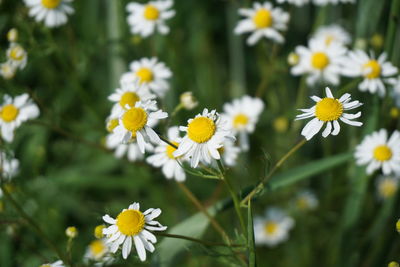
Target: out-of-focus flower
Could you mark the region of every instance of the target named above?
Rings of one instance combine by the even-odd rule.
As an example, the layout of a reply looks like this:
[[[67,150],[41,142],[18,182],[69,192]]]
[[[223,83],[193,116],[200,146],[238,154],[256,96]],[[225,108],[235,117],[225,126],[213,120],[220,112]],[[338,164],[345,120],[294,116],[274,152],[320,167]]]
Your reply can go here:
[[[222,147],[218,149],[222,159],[222,162],[226,165],[231,167],[236,165],[236,163],[238,156],[241,151],[241,149],[237,146],[236,146],[235,142],[229,139],[226,139]]]
[[[391,261],[388,265],[388,267],[399,267],[400,266],[399,263],[395,262],[396,261]]]
[[[393,89],[391,94],[395,102],[395,104],[399,109],[400,107],[400,75],[399,77],[393,78],[388,79],[387,82],[391,85]]]
[[[309,3],[311,1],[309,0],[277,0],[278,3],[282,3],[286,2],[290,4],[292,4],[298,6],[302,6]]]
[[[57,27],[65,24],[68,20],[67,14],[68,15],[74,14],[74,9],[72,8],[70,3],[74,0],[25,0],[25,4],[30,8],[29,13],[30,16],[35,18],[36,21],[39,22],[43,21],[45,25],[50,28]]]
[[[357,1],[355,0],[313,0],[313,2],[315,5],[319,5],[323,6],[322,5],[332,4],[349,3],[354,3]]]
[[[291,71],[292,75],[300,75],[307,74],[307,84],[311,85],[315,85],[317,82],[322,81],[335,85],[339,85],[340,77],[341,65],[345,59],[345,55],[347,50],[344,46],[337,42],[332,42],[328,47],[326,44],[324,39],[309,39],[309,47],[301,46],[297,46],[295,51],[299,55],[300,59],[298,64],[292,67]]]
[[[76,237],[78,235],[78,231],[76,227],[72,226],[68,227],[67,227],[65,231],[66,236],[72,239]]]
[[[250,32],[251,34],[247,41],[247,45],[254,45],[263,37],[270,39],[278,43],[284,43],[284,38],[280,32],[287,30],[287,24],[289,20],[289,14],[285,12],[279,8],[274,8],[271,3],[267,2],[262,3],[256,2],[253,4],[253,8],[243,8],[239,9],[239,14],[245,17],[245,19],[241,20],[238,24],[234,30],[234,34],[242,34]]]
[[[13,43],[16,42],[17,42],[18,38],[18,33],[17,29],[14,28],[10,29],[7,33],[7,37],[8,41]]]
[[[328,46],[335,42],[336,42],[342,45],[349,45],[351,42],[351,38],[350,34],[346,31],[341,26],[336,24],[331,24],[333,25],[323,26],[319,27],[315,33],[313,34],[313,38],[318,39],[320,39]]]
[[[368,165],[366,172],[371,175],[375,170],[382,168],[383,175],[389,175],[393,173],[400,173],[400,132],[396,130],[393,132],[390,138],[388,138],[388,133],[386,129],[381,129],[381,130],[374,132],[371,134],[366,136],[361,143],[356,147],[355,156],[357,165]]]
[[[278,208],[270,208],[266,210],[265,216],[261,217],[254,217],[254,228],[255,240],[256,244],[262,245],[266,245],[272,247],[277,245],[285,241],[289,238],[289,232],[293,227],[295,223],[293,219],[287,215],[284,211]]]
[[[165,24],[166,20],[170,19],[175,15],[175,11],[170,9],[173,4],[173,0],[160,0],[156,1],[151,1],[146,4],[142,4],[133,2],[128,4],[126,8],[129,13],[127,20],[130,27],[131,33],[140,35],[143,37],[147,37],[153,34],[156,30],[160,33],[164,35],[169,33],[169,27]]]
[[[220,156],[218,149],[222,147],[227,138],[235,139],[230,129],[228,122],[221,118],[219,114],[214,109],[210,112],[205,108],[202,113],[198,114],[195,118],[188,120],[188,125],[185,127],[181,126],[180,130],[187,133],[182,139],[177,150],[173,154],[173,156],[178,157],[185,155],[190,158],[191,167],[196,168],[200,161],[210,165],[212,158],[219,160]]]
[[[86,252],[84,256],[84,261],[90,263],[88,262],[92,261],[96,263],[93,265],[97,267],[110,265],[114,260],[114,259],[110,254],[110,244],[106,243],[106,239],[96,239],[91,242],[88,246]]]
[[[396,223],[396,229],[399,234],[400,232],[400,219],[398,219]]]
[[[381,176],[376,180],[376,185],[377,191],[379,198],[383,199],[387,199],[395,195],[398,189],[399,182],[399,178],[398,177],[390,176]]]
[[[289,124],[289,123],[288,119],[284,116],[280,116],[275,119],[273,123],[273,126],[276,132],[281,133],[283,133],[287,131]]]
[[[64,263],[60,260],[53,263],[49,263],[43,264],[39,267],[65,267]]]
[[[7,61],[4,63],[0,64],[0,74],[3,78],[7,80],[11,79],[15,76],[16,70],[16,69],[15,65],[10,62],[12,61]]]
[[[390,116],[395,119],[399,117],[400,115],[400,110],[398,108],[394,107],[392,107],[390,111]]]
[[[174,178],[176,181],[181,182],[185,180],[186,176],[184,171],[180,165],[183,159],[182,157],[176,157],[172,154],[176,151],[176,148],[162,141],[154,150],[154,155],[149,156],[146,160],[149,164],[155,167],[162,168],[162,171],[165,177],[168,179]],[[168,129],[167,137],[169,141],[177,147],[178,147],[181,140],[178,127],[172,127]]]
[[[295,202],[294,202],[297,209],[305,211],[309,210],[313,210],[317,208],[319,203],[317,198],[315,194],[312,192],[308,190],[304,190],[300,192],[296,195]]]
[[[107,241],[106,242],[111,244],[110,249],[111,253],[115,253],[122,244],[122,255],[125,260],[131,252],[132,242],[135,244],[136,250],[141,261],[146,261],[146,250],[153,252],[155,248],[153,244],[156,243],[157,239],[150,231],[163,231],[167,229],[167,227],[161,225],[158,221],[154,221],[161,213],[160,209],[155,209],[151,208],[142,213],[140,209],[139,203],[133,203],[126,209],[125,209],[114,219],[107,215],[103,216],[103,220],[111,225],[103,230],[103,234],[107,236]]]
[[[14,98],[14,99],[8,95],[4,95],[3,99],[3,103],[0,107],[0,121],[1,135],[4,140],[8,142],[12,142],[14,135],[14,130],[20,126],[24,122],[28,120],[33,119],[39,116],[40,112],[38,108],[29,97],[29,94],[23,94]]]
[[[27,53],[22,46],[16,43],[11,43],[9,49],[8,47],[6,54],[8,59],[9,65],[10,63],[13,67],[18,68],[22,70],[26,66],[27,62]]]
[[[156,101],[150,101],[150,100],[143,103],[140,101],[136,102],[135,107],[131,107],[126,109],[119,117],[118,125],[114,128],[111,136],[109,137],[116,142],[127,143],[131,142],[136,139],[139,149],[144,154],[146,146],[150,140],[157,144],[161,142],[161,141],[157,133],[151,128],[150,122],[155,120],[164,119],[168,117],[167,113],[157,109],[156,105]]]
[[[187,110],[191,110],[195,108],[198,104],[198,102],[196,98],[194,97],[192,92],[185,92],[180,95],[180,103],[184,109],[185,108]]]
[[[246,95],[242,97],[234,100],[230,103],[226,103],[223,107],[224,113],[223,115],[224,119],[228,121],[228,125],[232,128],[232,133],[239,136],[239,143],[241,148],[246,151],[249,147],[248,134],[254,132],[256,123],[257,123],[260,115],[264,108],[264,104],[261,99],[251,97]]]
[[[159,62],[157,58],[153,57],[154,58],[143,58],[137,61],[133,61],[130,65],[130,71],[122,75],[121,80],[122,83],[133,83],[139,81],[140,85],[146,89],[149,89],[160,97],[163,97],[169,89],[169,84],[168,79],[172,77],[172,72],[163,62]]]
[[[342,74],[351,77],[364,77],[363,81],[360,83],[358,87],[360,91],[368,91],[371,93],[376,93],[382,97],[385,95],[385,87],[384,82],[388,82],[388,79],[398,73],[398,69],[385,59],[387,59],[387,53],[382,53],[376,60],[372,52],[370,57],[365,52],[360,50],[358,50],[349,52],[348,59],[344,63],[342,70]]]
[[[371,37],[370,41],[371,45],[376,49],[380,49],[382,48],[384,43],[384,39],[382,35],[377,33],[376,33]]]
[[[0,151],[0,168],[1,176],[6,180],[10,180],[18,173],[19,167],[19,161],[16,159],[5,153]]]
[[[94,229],[94,236],[98,239],[99,239],[103,238],[104,234],[103,236],[103,232],[102,232],[105,227],[105,225],[103,224],[99,225],[97,225]]]
[[[298,64],[300,59],[299,55],[297,53],[293,52],[291,52],[288,56],[287,61],[290,66],[293,66]]]
[[[361,112],[354,114],[345,113],[345,111],[354,109],[363,105],[358,101],[351,101],[351,95],[347,93],[342,96],[338,99],[334,98],[333,94],[327,86],[326,88],[326,98],[321,98],[316,96],[312,96],[311,99],[316,102],[316,105],[308,109],[300,109],[303,113],[296,116],[296,120],[308,119],[309,118],[314,117],[303,129],[301,133],[307,140],[309,140],[320,131],[324,124],[326,123],[326,127],[322,134],[324,138],[331,134],[335,135],[339,134],[340,130],[339,120],[347,124],[354,126],[361,126],[363,123],[352,120],[361,117]]]

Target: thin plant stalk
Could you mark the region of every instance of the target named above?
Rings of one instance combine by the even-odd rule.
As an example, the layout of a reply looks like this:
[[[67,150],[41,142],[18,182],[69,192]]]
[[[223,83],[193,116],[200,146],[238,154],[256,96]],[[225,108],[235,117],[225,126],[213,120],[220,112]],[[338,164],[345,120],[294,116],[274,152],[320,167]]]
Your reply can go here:
[[[165,233],[159,232],[155,232],[153,233],[157,236],[161,236],[171,238],[181,239],[190,241],[194,242],[199,243],[206,246],[219,246],[238,247],[242,247],[245,245],[237,244],[229,244],[229,245],[222,243],[216,243],[202,240],[187,236],[172,234]]]

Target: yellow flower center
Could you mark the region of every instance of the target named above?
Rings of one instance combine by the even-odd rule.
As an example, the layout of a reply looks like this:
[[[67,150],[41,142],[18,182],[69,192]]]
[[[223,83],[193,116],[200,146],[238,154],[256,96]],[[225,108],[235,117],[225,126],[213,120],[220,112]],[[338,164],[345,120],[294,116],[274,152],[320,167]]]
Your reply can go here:
[[[369,79],[374,79],[380,76],[381,72],[381,67],[377,60],[371,60],[362,66],[364,70],[369,70],[369,72],[364,76]]]
[[[377,161],[381,161],[381,162],[389,160],[392,158],[392,150],[386,145],[380,145],[375,148],[373,153],[374,157]]]
[[[265,9],[259,9],[256,13],[253,18],[253,21],[257,29],[266,28],[272,26],[273,22],[273,18],[271,13],[269,10]]]
[[[49,9],[53,9],[58,7],[60,4],[61,0],[42,0],[42,5],[47,8]]]
[[[131,107],[134,107],[136,103],[136,102],[140,100],[140,97],[134,92],[125,92],[121,97],[119,103],[124,109],[126,105],[127,105]]]
[[[125,210],[118,215],[116,220],[117,220],[116,224],[118,228],[121,233],[128,236],[132,236],[136,235],[142,231],[145,225],[145,216],[140,211],[136,210]]]
[[[307,198],[303,197],[299,197],[297,201],[297,205],[299,209],[305,210],[309,207],[309,203]]]
[[[319,120],[326,122],[337,120],[342,115],[343,111],[343,106],[337,99],[329,98],[324,98],[316,104],[316,108],[315,115]]]
[[[175,159],[176,157],[173,156],[173,154],[176,149],[176,148],[170,145],[168,145],[166,149],[166,153],[169,158],[171,159]],[[176,142],[170,142],[173,144],[177,147],[180,145]]]
[[[105,235],[103,235],[103,230],[105,227],[105,225],[99,225],[95,227],[94,231],[94,235],[95,237],[100,239],[101,238]]]
[[[149,4],[148,6],[147,4],[144,10],[144,15],[145,19],[150,20],[157,20],[159,17],[160,13],[158,9],[153,5]]]
[[[3,121],[8,122],[14,121],[18,115],[19,113],[19,109],[12,104],[10,104],[3,106],[3,107],[0,111],[0,117],[1,117]]]
[[[190,122],[188,126],[188,135],[190,139],[198,143],[202,143],[206,142],[211,139],[211,138],[214,134],[216,130],[216,126],[215,124],[210,118],[206,117],[197,117]]]
[[[390,179],[386,179],[380,184],[379,188],[380,194],[385,198],[391,197],[392,196],[396,193],[397,189],[397,183]]]
[[[264,229],[267,234],[272,235],[276,232],[278,228],[278,224],[277,223],[273,221],[268,221],[270,222],[265,223]]]
[[[328,47],[335,39],[336,38],[332,35],[328,35],[325,40],[325,43]]]
[[[119,120],[117,119],[113,119],[109,120],[106,127],[107,131],[111,133],[119,124]]]
[[[10,58],[17,61],[21,61],[24,57],[24,52],[23,48],[19,46],[16,46],[12,48],[10,52]]]
[[[140,130],[146,125],[147,121],[147,114],[144,109],[134,107],[127,111],[126,111],[122,118],[122,122],[125,128],[130,131],[134,134],[136,135],[136,131]]]
[[[140,68],[136,73],[137,76],[139,77],[140,83],[147,83],[152,81],[153,79],[153,72],[148,68]]]
[[[327,66],[330,62],[330,61],[327,55],[323,52],[317,52],[312,54],[311,63],[313,67],[317,69],[322,70],[327,67]]]
[[[104,241],[99,240],[95,240],[91,242],[89,246],[90,251],[94,256],[98,257],[104,254],[106,247],[103,242]]]
[[[234,128],[239,129],[245,128],[243,127],[246,126],[249,120],[248,116],[242,113],[240,113],[234,117],[233,124]]]

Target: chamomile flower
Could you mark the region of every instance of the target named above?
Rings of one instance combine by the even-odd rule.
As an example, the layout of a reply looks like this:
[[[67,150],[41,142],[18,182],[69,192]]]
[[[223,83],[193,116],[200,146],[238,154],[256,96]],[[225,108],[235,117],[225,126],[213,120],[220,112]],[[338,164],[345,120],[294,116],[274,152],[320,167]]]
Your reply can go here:
[[[263,37],[270,39],[278,43],[284,43],[284,38],[280,32],[286,30],[289,19],[289,14],[281,9],[279,8],[274,8],[271,3],[267,2],[262,3],[256,2],[253,4],[253,8],[243,8],[239,9],[238,13],[246,18],[241,20],[233,31],[237,35],[250,32],[251,34],[247,41],[247,45],[254,45]]]
[[[351,42],[351,35],[340,26],[336,24],[331,24],[333,25],[323,26],[319,27],[315,33],[313,34],[313,38],[318,39],[322,39],[326,46],[327,46],[331,45],[334,41],[342,45],[349,45]]]
[[[358,87],[360,91],[368,91],[371,93],[376,93],[382,97],[384,96],[386,91],[384,83],[389,81],[387,79],[397,74],[398,70],[397,68],[393,66],[390,62],[386,61],[387,57],[387,53],[382,53],[376,60],[372,52],[369,57],[364,51],[360,50],[356,50],[349,52],[348,58],[345,62],[342,70],[342,74],[347,76],[354,77],[362,77],[363,81],[359,85]]]
[[[152,95],[149,90],[143,86],[140,85],[138,81],[134,82],[121,82],[121,88],[117,88],[115,92],[108,97],[109,100],[115,103],[112,109],[111,114],[112,117],[118,116],[120,114],[126,109],[126,106],[133,107],[135,106],[136,102],[140,101],[145,102],[148,100],[152,100],[156,97],[153,93]]]
[[[319,202],[315,194],[312,192],[308,190],[303,190],[298,193],[295,199],[294,203],[297,209],[305,211],[309,210],[313,210],[318,207]]]
[[[349,3],[354,3],[357,1],[355,0],[313,0],[313,2],[315,5],[319,5],[323,6],[322,5],[332,4]]]
[[[361,143],[356,147],[355,156],[357,165],[368,165],[366,170],[367,174],[372,174],[376,170],[382,168],[383,175],[389,175],[393,173],[400,173],[400,132],[396,130],[392,134],[390,138],[388,138],[388,133],[386,129],[381,129],[381,130],[374,132],[371,134],[366,136]]]
[[[135,82],[138,80],[142,87],[150,90],[162,98],[169,89],[169,84],[168,79],[172,77],[172,73],[168,67],[162,62],[158,61],[154,56],[153,58],[143,58],[137,61],[133,61],[130,65],[130,71],[122,75],[121,82],[126,83],[130,83]]]
[[[188,120],[188,125],[185,127],[181,126],[180,130],[187,133],[182,139],[177,150],[173,154],[173,156],[178,157],[185,155],[190,158],[191,167],[196,168],[200,161],[210,164],[212,159],[218,160],[221,158],[218,149],[222,147],[226,139],[236,140],[232,133],[228,124],[214,109],[210,112],[205,108],[202,113],[198,114],[195,118]]]
[[[153,34],[156,30],[160,33],[164,35],[169,34],[169,27],[165,24],[166,20],[170,19],[175,15],[175,11],[170,9],[173,4],[173,0],[160,0],[156,1],[150,1],[146,4],[141,4],[133,2],[128,4],[126,8],[129,13],[127,20],[130,27],[131,33],[140,35],[143,37],[147,37]]]
[[[230,139],[226,139],[224,142],[222,147],[218,149],[222,159],[222,162],[226,165],[231,167],[236,165],[237,159],[241,151],[241,149],[237,146],[236,146],[235,142]]]
[[[266,245],[270,247],[273,247],[285,241],[289,238],[289,232],[293,227],[295,223],[293,219],[287,215],[284,211],[278,208],[269,208],[263,217],[254,217],[254,226],[255,240],[256,244],[262,245]]]
[[[12,141],[14,137],[14,130],[20,126],[24,122],[28,120],[33,119],[39,116],[40,112],[38,108],[29,97],[28,94],[23,94],[12,99],[9,95],[4,95],[3,99],[3,103],[0,107],[0,121],[1,135],[4,140],[8,142]]]
[[[352,120],[361,117],[361,112],[354,114],[344,113],[348,110],[351,110],[361,106],[363,104],[358,101],[351,101],[351,95],[347,93],[342,96],[338,99],[334,98],[330,89],[326,86],[326,98],[321,98],[316,96],[312,96],[311,99],[316,102],[316,105],[308,109],[300,109],[303,113],[296,116],[296,120],[309,119],[307,118],[315,117],[305,125],[301,133],[307,140],[309,140],[320,131],[324,124],[326,123],[326,127],[322,134],[324,138],[331,134],[331,135],[335,135],[339,134],[340,130],[339,120],[347,124],[354,126],[361,126],[363,123]]]
[[[48,263],[40,265],[40,267],[65,267],[64,263],[60,260],[58,261],[57,261],[53,263]]]
[[[233,100],[231,103],[227,103],[223,105],[224,112],[223,117],[227,120],[229,124],[232,129],[233,134],[239,135],[239,141],[240,145],[243,150],[249,150],[248,134],[254,132],[256,124],[260,115],[264,108],[264,105],[261,99],[257,98],[253,98],[246,95],[241,98]]]
[[[296,46],[296,54],[298,54],[300,59],[298,64],[292,67],[291,71],[292,75],[301,75],[306,74],[308,75],[306,80],[308,85],[314,85],[318,82],[323,81],[335,85],[339,84],[340,78],[341,65],[345,57],[347,49],[337,42],[333,42],[327,47],[324,39],[310,39],[308,45],[310,47],[300,46]]]
[[[84,257],[85,262],[89,263],[90,261],[95,262],[94,266],[98,267],[105,266],[109,265],[110,264],[114,261],[114,259],[110,254],[110,244],[106,242],[106,239],[96,239],[91,242],[88,246],[85,254]]]
[[[29,13],[30,16],[35,18],[36,21],[39,22],[43,21],[46,26],[50,28],[57,27],[66,24],[68,19],[67,15],[70,15],[74,13],[74,9],[72,8],[70,4],[73,0],[25,0],[25,4],[30,8]]]
[[[0,152],[0,169],[1,175],[4,179],[9,180],[10,180],[18,173],[19,167],[19,161],[11,156],[7,154],[4,152]]]
[[[11,43],[9,48],[8,48],[6,53],[8,60],[9,64],[10,64],[17,69],[19,69],[18,68],[22,70],[26,66],[27,62],[27,53],[24,48],[20,45],[16,43]]]
[[[377,179],[376,183],[376,187],[379,198],[383,199],[384,200],[389,198],[396,194],[399,184],[399,178],[394,176],[381,176]]]
[[[152,220],[161,215],[161,210],[151,208],[142,213],[140,209],[139,203],[132,203],[128,209],[124,209],[115,220],[108,215],[103,216],[103,220],[112,225],[102,230],[103,234],[107,236],[107,241],[106,242],[111,244],[110,251],[114,254],[122,244],[122,255],[125,260],[130,254],[133,242],[139,257],[141,261],[146,260],[146,251],[153,252],[155,248],[153,244],[157,242],[156,237],[149,231],[163,231],[167,229],[167,227],[163,226],[157,221]]]
[[[0,64],[0,74],[3,78],[7,80],[11,79],[15,76],[17,68],[10,62],[12,61],[7,61],[4,63]]]
[[[309,3],[311,1],[309,0],[277,0],[278,3],[282,3],[286,2],[290,4],[292,4],[298,6],[302,6]]]
[[[18,41],[18,30],[15,28],[11,28],[7,33],[7,40],[12,43],[14,43]]]
[[[133,107],[126,106],[126,109],[119,117],[118,125],[114,129],[111,138],[123,143],[128,143],[135,139],[136,139],[139,149],[143,154],[145,151],[146,145],[150,140],[156,143],[160,143],[161,141],[157,133],[153,130],[149,124],[149,122],[155,120],[164,119],[169,116],[167,113],[160,110],[156,110],[156,101],[149,100],[143,103],[140,101],[136,102],[135,106]]]
[[[178,157],[177,159],[173,154],[176,150],[176,148],[162,141],[154,150],[154,155],[149,156],[146,160],[147,162],[155,167],[162,168],[162,171],[165,177],[168,179],[174,178],[176,181],[181,182],[185,180],[186,176],[184,171],[180,165],[182,159]],[[172,127],[168,129],[167,137],[169,141],[177,147],[178,147],[181,140],[178,127]]]

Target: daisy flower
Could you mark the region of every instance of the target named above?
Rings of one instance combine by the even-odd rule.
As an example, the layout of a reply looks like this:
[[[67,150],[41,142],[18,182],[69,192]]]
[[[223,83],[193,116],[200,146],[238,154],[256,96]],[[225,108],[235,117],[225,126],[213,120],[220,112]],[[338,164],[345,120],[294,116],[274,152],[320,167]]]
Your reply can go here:
[[[224,112],[223,116],[227,120],[229,124],[232,129],[233,134],[239,135],[240,146],[244,150],[249,150],[248,134],[254,132],[255,126],[258,121],[259,116],[264,109],[264,105],[261,99],[257,98],[253,98],[246,95],[241,98],[236,99],[229,103],[224,104],[223,108]]]
[[[169,27],[165,24],[166,20],[170,19],[175,15],[175,11],[170,9],[173,4],[173,0],[160,0],[156,1],[150,1],[146,4],[141,4],[132,2],[128,4],[126,8],[129,13],[127,20],[130,27],[131,33],[140,35],[143,37],[147,37],[153,34],[157,29],[159,33],[165,35],[169,33]]]
[[[287,215],[284,211],[278,208],[269,208],[263,217],[254,217],[254,226],[255,242],[256,244],[265,245],[272,247],[277,245],[285,241],[289,238],[289,232],[293,227],[295,223],[293,219]]]
[[[159,168],[161,167],[164,175],[167,179],[175,178],[174,179],[179,182],[183,182],[186,178],[185,172],[180,165],[181,159],[174,156],[173,154],[176,150],[176,148],[162,141],[154,150],[154,155],[149,156],[146,161],[153,166]],[[177,147],[181,141],[179,134],[179,127],[172,127],[168,129],[168,135],[167,133],[168,140],[172,143]]]
[[[189,92],[185,92],[180,95],[180,104],[183,108],[187,110],[191,110],[198,106],[198,102],[196,98],[194,97],[192,92],[188,91]]]
[[[53,263],[49,263],[40,265],[40,267],[65,267],[64,263],[60,260],[58,261],[57,261]]]
[[[0,121],[1,135],[4,140],[8,142],[12,142],[14,135],[14,130],[20,126],[24,122],[28,120],[36,118],[39,116],[40,112],[38,108],[29,97],[28,94],[23,94],[12,99],[9,95],[4,95],[3,99],[3,103],[0,107]]]
[[[67,15],[70,15],[74,13],[74,9],[72,8],[70,4],[73,0],[25,0],[25,4],[30,8],[29,13],[30,16],[35,18],[36,21],[39,22],[43,21],[45,25],[50,28],[57,27],[66,24],[67,20],[68,20]]]
[[[267,2],[262,3],[256,2],[253,4],[253,8],[243,8],[239,9],[239,14],[245,17],[245,19],[241,20],[238,24],[234,30],[234,33],[238,35],[244,33],[251,32],[250,36],[247,40],[248,45],[254,45],[263,37],[270,39],[278,43],[284,43],[284,38],[280,32],[287,29],[287,24],[289,20],[289,14],[285,12],[279,8],[274,8],[271,3]]]
[[[336,42],[342,45],[349,45],[351,42],[351,35],[340,26],[336,24],[331,24],[333,25],[323,26],[319,27],[315,33],[313,34],[313,38],[323,40],[326,46],[329,46],[332,42]]]
[[[11,43],[9,48],[7,49],[6,53],[8,60],[9,64],[10,64],[15,68],[17,69],[18,68],[22,70],[26,65],[27,63],[27,53],[24,48],[20,45],[16,43]]]
[[[354,3],[357,1],[355,0],[313,0],[314,4],[317,5],[324,5],[331,4],[348,3]]]
[[[358,87],[360,91],[368,91],[371,93],[378,93],[379,96],[383,97],[385,94],[385,87],[384,82],[387,82],[390,77],[398,73],[398,69],[389,62],[385,60],[388,58],[386,53],[382,53],[376,60],[372,52],[369,57],[364,51],[360,50],[356,50],[349,52],[348,58],[345,62],[342,70],[342,74],[347,76],[354,77],[362,77],[363,81],[359,85]]]
[[[342,96],[338,99],[334,98],[330,89],[326,86],[326,98],[321,98],[316,96],[312,96],[311,99],[316,102],[316,105],[308,109],[300,109],[303,113],[296,116],[296,120],[309,119],[307,118],[315,117],[305,125],[301,133],[307,140],[309,140],[320,131],[324,124],[326,123],[326,127],[322,134],[324,138],[331,134],[336,136],[340,131],[339,119],[345,123],[354,126],[361,126],[363,123],[352,120],[361,117],[361,112],[354,114],[345,113],[345,111],[354,109],[363,105],[358,101],[351,101],[351,95],[347,93]]]
[[[300,210],[313,210],[317,208],[319,203],[319,202],[315,194],[312,192],[308,190],[303,190],[298,193],[295,199],[294,203],[297,209],[298,208]]]
[[[88,263],[91,261],[96,262],[93,266],[99,267],[108,265],[112,263],[114,259],[113,258],[110,254],[110,244],[106,243],[106,239],[96,239],[91,242],[88,246],[85,254],[84,257],[85,262]]]
[[[320,81],[326,82],[334,85],[338,85],[340,80],[339,79],[342,63],[347,50],[344,46],[336,42],[332,42],[329,46],[326,46],[325,40],[319,39],[310,39],[308,43],[309,47],[299,46],[296,47],[296,52],[299,56],[299,63],[291,68],[292,75],[300,75],[307,74],[308,76],[306,81],[308,85],[314,85]]]
[[[298,6],[302,6],[309,3],[311,1],[309,0],[277,0],[278,3],[282,3],[286,2],[290,4],[292,4]]]
[[[371,134],[366,136],[361,143],[356,147],[355,156],[357,165],[364,165],[368,164],[367,169],[367,174],[372,174],[376,170],[382,168],[383,174],[385,175],[389,175],[392,173],[400,173],[400,132],[396,130],[392,134],[390,138],[388,138],[387,130],[381,128],[381,130],[374,132]]]
[[[149,89],[160,97],[163,97],[169,89],[168,79],[172,77],[172,73],[168,67],[162,62],[158,61],[154,56],[153,58],[143,58],[137,61],[133,61],[130,65],[130,72],[123,74],[121,78],[121,82],[126,83],[132,83],[138,81],[145,89]]]
[[[18,172],[19,166],[19,161],[16,159],[12,157],[11,157],[4,152],[0,152],[0,169],[2,177],[7,180],[11,180]]]
[[[103,234],[107,236],[107,241],[106,242],[111,244],[110,251],[115,254],[121,244],[122,246],[122,255],[125,260],[131,252],[132,242],[134,242],[138,255],[141,261],[146,261],[146,250],[153,252],[155,248],[153,244],[156,243],[157,239],[150,231],[163,231],[168,228],[162,225],[157,221],[152,220],[161,214],[161,210],[151,208],[142,213],[140,209],[139,203],[132,203],[128,209],[124,209],[115,220],[108,215],[103,216],[103,220],[112,225],[102,230]]]
[[[16,67],[9,61],[6,62],[1,64],[0,65],[0,74],[3,78],[7,80],[12,79],[15,75],[16,71]]]
[[[376,183],[376,187],[379,198],[384,200],[389,198],[396,194],[399,184],[399,179],[398,177],[390,176],[381,176],[377,179]]]
[[[224,142],[222,147],[218,149],[222,159],[222,161],[226,166],[230,166],[231,167],[236,165],[237,159],[241,150],[238,146],[235,145],[235,142],[230,139],[226,139]]]
[[[156,143],[160,143],[161,141],[158,135],[151,127],[149,123],[154,120],[164,119],[168,117],[168,113],[157,110],[156,105],[156,101],[149,100],[143,103],[140,101],[136,102],[135,106],[133,107],[126,106],[126,109],[119,117],[118,125],[114,128],[111,138],[123,143],[128,143],[135,139],[142,154],[145,152],[146,145],[150,140]]]
[[[155,95],[151,94],[149,90],[141,85],[137,82],[131,82],[129,83],[125,82],[121,82],[121,88],[117,88],[115,92],[108,97],[109,100],[115,103],[112,109],[111,114],[112,117],[118,116],[120,114],[126,109],[126,106],[133,107],[135,106],[136,102],[140,101],[145,102],[148,100],[151,100],[155,98]]]
[[[173,154],[173,156],[178,157],[185,155],[190,158],[191,167],[196,168],[200,161],[210,164],[212,158],[219,160],[220,156],[218,149],[222,147],[226,139],[230,139],[235,140],[235,138],[232,134],[228,123],[223,119],[220,116],[214,109],[210,112],[205,108],[202,113],[198,114],[195,118],[188,120],[188,125],[185,127],[181,126],[180,130],[187,133],[182,139],[177,150]]]

